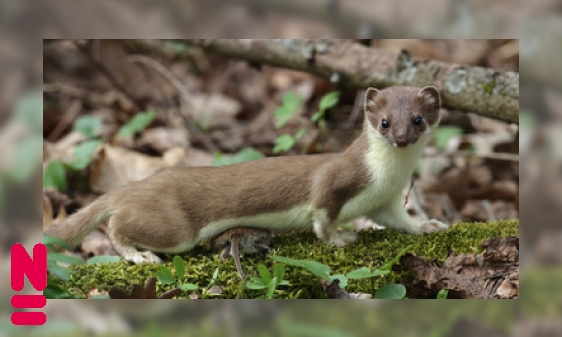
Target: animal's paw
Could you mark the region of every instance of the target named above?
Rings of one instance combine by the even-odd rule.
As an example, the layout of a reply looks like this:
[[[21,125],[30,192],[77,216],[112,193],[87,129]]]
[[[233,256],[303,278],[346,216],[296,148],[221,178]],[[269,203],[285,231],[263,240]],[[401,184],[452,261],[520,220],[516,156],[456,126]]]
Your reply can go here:
[[[357,237],[357,233],[350,231],[344,231],[340,232],[337,232],[332,235],[329,241],[329,242],[333,244],[337,247],[341,248],[355,241]]]
[[[421,223],[419,227],[416,228],[413,232],[416,234],[428,233],[447,230],[449,226],[440,221],[435,219],[431,219]]]
[[[126,256],[123,256],[123,259],[127,261],[131,261],[136,264],[145,263],[152,263],[159,264],[162,262],[160,258],[153,253],[149,251],[146,251],[142,252],[135,252],[131,253]]]

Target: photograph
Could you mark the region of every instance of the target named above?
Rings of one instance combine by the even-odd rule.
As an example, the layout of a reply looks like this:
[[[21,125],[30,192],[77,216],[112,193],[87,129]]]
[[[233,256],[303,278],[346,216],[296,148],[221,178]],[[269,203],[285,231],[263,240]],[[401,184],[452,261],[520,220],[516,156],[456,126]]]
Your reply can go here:
[[[49,299],[519,299],[519,123],[527,117],[519,112],[519,40],[509,39],[275,39],[73,40],[51,39],[43,41],[43,242],[47,248],[48,284],[42,294]]]

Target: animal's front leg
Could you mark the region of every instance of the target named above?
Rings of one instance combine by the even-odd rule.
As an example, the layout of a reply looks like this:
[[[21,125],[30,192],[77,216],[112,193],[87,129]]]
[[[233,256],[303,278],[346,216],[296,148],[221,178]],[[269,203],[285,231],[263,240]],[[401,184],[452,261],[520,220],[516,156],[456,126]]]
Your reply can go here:
[[[435,219],[419,222],[411,218],[402,205],[400,198],[396,198],[391,202],[372,213],[369,217],[375,222],[380,225],[393,228],[402,229],[410,233],[419,234],[437,231],[442,231],[448,229],[448,226],[440,221]]]
[[[333,244],[338,247],[343,247],[352,242],[356,240],[356,234],[351,231],[346,231],[338,232],[338,222],[335,220],[331,220],[326,211],[321,209],[314,211],[313,216],[313,227],[314,231],[318,238],[325,242],[329,244]]]

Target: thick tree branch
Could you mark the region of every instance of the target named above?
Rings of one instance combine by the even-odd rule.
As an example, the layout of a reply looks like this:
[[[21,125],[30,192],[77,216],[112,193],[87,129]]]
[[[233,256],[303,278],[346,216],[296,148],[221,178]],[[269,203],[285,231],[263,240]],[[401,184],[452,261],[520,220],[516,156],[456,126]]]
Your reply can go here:
[[[371,86],[382,88],[395,85],[411,85],[416,86],[435,85],[440,89],[444,107],[450,109],[476,113],[480,115],[509,122],[518,123],[519,109],[519,72],[499,72],[488,68],[458,65],[432,60],[422,60],[413,58],[406,52],[399,53],[369,48],[349,40],[228,40],[186,40],[188,44],[195,45],[224,56],[281,67],[305,71],[340,83],[345,86],[364,88]]]

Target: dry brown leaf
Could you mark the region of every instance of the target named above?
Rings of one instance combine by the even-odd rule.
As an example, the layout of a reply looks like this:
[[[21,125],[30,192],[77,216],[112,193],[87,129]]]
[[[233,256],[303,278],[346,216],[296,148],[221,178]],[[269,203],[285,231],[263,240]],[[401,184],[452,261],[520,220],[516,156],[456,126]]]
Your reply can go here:
[[[86,292],[85,296],[87,299],[93,296],[96,296],[109,295],[109,292],[105,290],[101,290],[97,288],[93,288]]]
[[[519,286],[512,282],[507,278],[505,278],[496,291],[496,295],[501,299],[507,299],[511,298],[512,294],[517,291],[518,291]]]
[[[166,160],[157,157],[153,157],[129,150],[104,144],[99,154],[92,164],[92,168],[90,178],[90,183],[92,190],[101,193],[107,193],[131,182],[144,179],[164,168],[173,166],[183,159],[181,154],[176,153]]]
[[[242,108],[239,102],[221,94],[214,94],[208,95],[198,94],[194,94],[189,97],[193,111],[190,111],[194,118],[196,123],[205,129],[210,129],[222,126],[228,126],[233,124],[237,115],[242,109]]]
[[[52,227],[53,223],[53,215],[54,217],[53,209],[52,205],[48,197],[44,194],[43,195],[43,229],[44,231]]]
[[[141,136],[137,143],[137,147],[150,147],[161,153],[176,147],[186,148],[190,145],[187,131],[184,129],[178,129],[159,127],[155,127],[143,131]]]
[[[207,293],[210,295],[221,295],[223,291],[223,289],[222,287],[217,285],[213,285],[208,291]]]
[[[214,155],[208,152],[200,150],[193,148],[189,148],[185,157],[181,163],[181,165],[188,166],[211,166],[214,159]]]
[[[63,221],[67,217],[67,213],[66,208],[73,203],[71,199],[65,194],[57,190],[50,188],[45,188],[43,191],[43,222],[44,230]],[[58,209],[56,219],[54,216],[54,209]]]
[[[62,204],[59,208],[59,210],[56,218],[54,221],[54,223],[55,225],[61,222],[65,219],[66,219],[67,215],[66,209]]]
[[[64,162],[69,163],[73,161],[74,150],[79,143],[87,139],[87,137],[82,134],[74,131],[69,133],[56,142],[52,143],[44,140],[44,146],[43,161],[45,164],[49,162],[54,160],[58,160]]]

